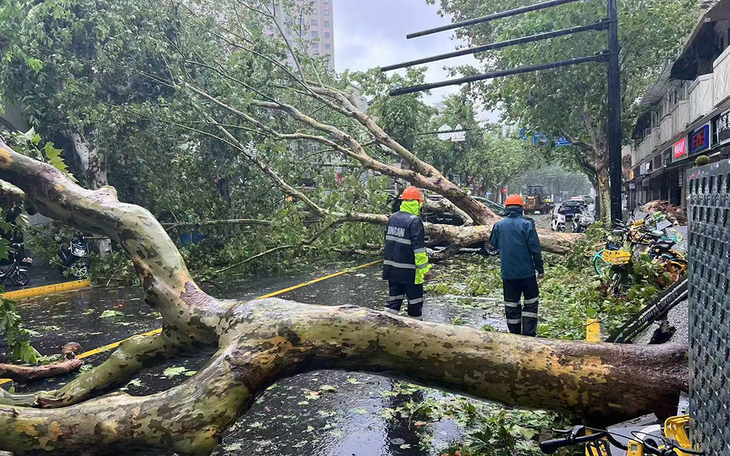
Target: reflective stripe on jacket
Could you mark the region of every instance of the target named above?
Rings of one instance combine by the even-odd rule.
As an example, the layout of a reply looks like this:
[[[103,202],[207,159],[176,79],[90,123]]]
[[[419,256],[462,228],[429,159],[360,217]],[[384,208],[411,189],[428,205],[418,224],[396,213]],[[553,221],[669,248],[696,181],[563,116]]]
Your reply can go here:
[[[385,253],[383,267],[383,279],[399,283],[421,284],[424,280],[425,273],[429,271],[431,267],[429,263],[425,247],[424,232],[424,224],[418,216],[419,204],[414,201],[404,201],[401,205],[401,210],[390,217],[385,231]]]
[[[543,263],[538,236],[533,222],[523,217],[521,208],[507,207],[508,217],[494,225],[490,238],[490,242],[499,252],[501,259],[501,275],[503,279],[512,280],[528,278],[534,276],[536,271],[540,274],[544,273]]]

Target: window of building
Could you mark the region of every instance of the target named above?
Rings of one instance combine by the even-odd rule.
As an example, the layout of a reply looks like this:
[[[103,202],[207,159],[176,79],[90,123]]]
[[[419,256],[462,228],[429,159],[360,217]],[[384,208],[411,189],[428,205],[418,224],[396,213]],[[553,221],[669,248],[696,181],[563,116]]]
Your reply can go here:
[[[323,23],[324,27],[330,27],[330,22],[328,21],[324,21]]]
[[[318,20],[314,19],[311,20],[311,25],[314,26],[318,26]]]
[[[323,4],[328,4],[331,2],[328,0],[323,0]]]
[[[323,15],[327,17],[327,16],[331,15],[329,13],[329,10],[328,9],[324,9],[323,11]]]
[[[326,43],[324,46],[325,50],[330,50],[331,48],[331,47],[330,43]]]
[[[311,34],[312,38],[318,38],[318,32],[316,31],[312,31]]]
[[[313,12],[310,14],[315,15],[318,13],[317,8],[313,8],[312,11]]]
[[[324,32],[324,38],[328,38],[327,39],[331,37],[331,36],[330,32]]]

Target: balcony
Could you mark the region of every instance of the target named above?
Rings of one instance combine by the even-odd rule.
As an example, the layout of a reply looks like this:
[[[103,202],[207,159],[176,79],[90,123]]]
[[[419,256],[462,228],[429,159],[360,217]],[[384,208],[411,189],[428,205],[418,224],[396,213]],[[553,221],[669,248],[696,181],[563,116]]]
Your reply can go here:
[[[640,144],[638,150],[637,156],[637,160],[640,161],[649,156],[653,151],[654,147],[653,134],[646,137]]]
[[[663,144],[671,140],[674,137],[673,118],[671,115],[667,115],[662,120],[659,129],[659,140],[657,144]]]
[[[714,61],[713,67],[714,81],[714,94],[713,98],[715,107],[717,107],[730,96],[730,46]]]
[[[659,126],[652,128],[652,143],[653,147],[657,147],[658,146],[662,143],[661,138],[661,131],[660,126]]]
[[[701,75],[691,84],[689,89],[690,93],[690,108],[689,123],[693,122],[710,113],[713,109],[714,105],[713,74]]]
[[[684,132],[687,127],[689,123],[690,105],[689,100],[680,100],[672,112],[672,132],[671,137],[674,137]]]

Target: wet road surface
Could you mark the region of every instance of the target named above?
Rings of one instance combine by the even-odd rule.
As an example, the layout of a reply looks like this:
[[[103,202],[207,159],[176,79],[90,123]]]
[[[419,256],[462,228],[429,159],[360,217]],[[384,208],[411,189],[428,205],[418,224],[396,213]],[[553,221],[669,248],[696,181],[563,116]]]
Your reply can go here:
[[[416,432],[415,426],[406,419],[392,418],[394,409],[406,402],[441,396],[440,392],[433,390],[399,393],[401,382],[380,376],[325,370],[284,379],[267,390],[250,410],[231,427],[214,454],[218,456],[240,455],[405,456],[439,455],[440,450],[461,435],[459,427],[450,420],[428,425],[428,431]],[[19,307],[27,327],[39,332],[33,344],[44,355],[57,354],[61,345],[73,339],[88,350],[160,327],[161,317],[146,305],[138,288],[97,288],[70,293],[54,295],[22,303]],[[381,309],[387,293],[387,286],[380,278],[381,265],[375,265],[284,293],[278,297],[306,303],[326,305],[356,305],[377,309]],[[191,358],[175,358],[158,367],[145,370],[121,389],[133,395],[144,395],[163,390],[183,382],[205,363],[211,353],[197,353]],[[429,298],[423,313],[426,321],[463,324],[478,327],[485,325],[503,327],[499,305],[491,300],[481,300],[478,306],[456,306],[453,298]],[[250,299],[333,273],[352,264],[316,267],[306,273],[252,278],[207,291],[218,297]],[[27,385],[15,385],[18,392],[57,388],[74,378],[68,375]],[[92,355],[84,360],[88,368],[105,360],[110,352]]]

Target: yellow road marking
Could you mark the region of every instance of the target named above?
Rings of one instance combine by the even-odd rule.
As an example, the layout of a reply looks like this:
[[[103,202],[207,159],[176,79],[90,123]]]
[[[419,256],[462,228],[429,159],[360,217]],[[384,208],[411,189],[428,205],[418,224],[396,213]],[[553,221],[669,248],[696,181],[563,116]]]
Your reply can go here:
[[[361,265],[353,268],[349,268],[333,274],[319,278],[297,285],[281,290],[265,295],[259,297],[254,299],[263,299],[272,297],[291,291],[307,286],[345,274],[352,272],[356,270],[369,267],[374,265],[380,262],[382,260],[378,260],[373,262]]]
[[[90,280],[79,280],[77,281],[73,281],[60,283],[37,287],[18,290],[7,292],[2,294],[2,297],[6,299],[19,299],[66,291],[76,290],[92,286]]]
[[[319,278],[306,282],[255,298],[253,299],[263,299],[272,297],[283,294],[287,292],[307,286],[349,273],[372,266],[381,262],[381,260],[368,263],[356,267],[350,268]],[[77,356],[81,359],[116,348],[129,338],[128,338],[90,350]],[[162,329],[162,327],[139,335],[144,336],[149,336],[161,333]],[[0,385],[13,381],[10,379],[0,379]],[[130,337],[136,337],[138,335]]]

